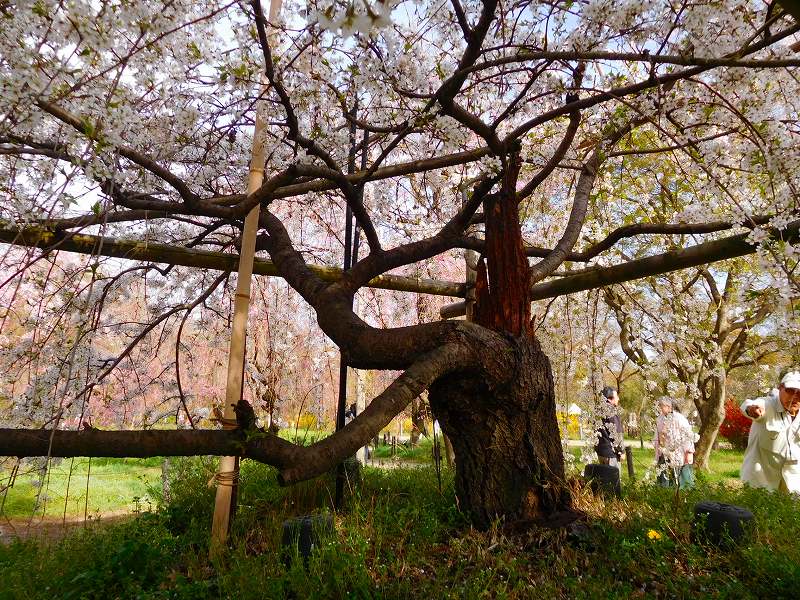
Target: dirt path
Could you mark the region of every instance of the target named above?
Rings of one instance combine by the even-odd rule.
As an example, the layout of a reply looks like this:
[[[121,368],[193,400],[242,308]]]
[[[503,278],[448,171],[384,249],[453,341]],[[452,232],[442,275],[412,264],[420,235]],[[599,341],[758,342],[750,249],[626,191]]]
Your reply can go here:
[[[49,517],[45,518],[37,517],[30,519],[8,518],[0,517],[0,543],[9,543],[15,539],[34,539],[46,541],[59,540],[69,533],[83,527],[99,527],[121,522],[132,517],[134,513],[127,510],[121,510],[93,516],[86,520],[82,517],[67,517],[67,519]]]
[[[386,458],[384,459],[368,459],[364,465],[364,466],[385,469],[395,469],[402,468],[406,469],[432,467],[434,463],[430,462],[403,461],[395,458]]]

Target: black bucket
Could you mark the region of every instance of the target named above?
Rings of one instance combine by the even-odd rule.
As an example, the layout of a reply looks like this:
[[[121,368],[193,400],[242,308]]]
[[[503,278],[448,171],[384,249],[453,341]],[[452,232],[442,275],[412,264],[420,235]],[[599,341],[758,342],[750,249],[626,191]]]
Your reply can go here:
[[[621,496],[621,492],[620,473],[618,467],[604,464],[586,464],[584,471],[584,477],[589,483],[592,490],[596,492],[602,492],[611,493],[619,497]]]
[[[745,535],[745,524],[753,520],[753,513],[746,508],[714,501],[703,501],[694,506],[694,519],[692,525],[692,539],[696,542],[704,542],[718,546],[722,546],[741,543]]]
[[[304,566],[308,567],[308,560],[314,548],[319,546],[321,541],[332,536],[334,531],[333,518],[331,514],[319,514],[294,518],[284,521],[283,526],[281,546],[282,556],[285,566],[289,569],[296,554],[303,558]]]

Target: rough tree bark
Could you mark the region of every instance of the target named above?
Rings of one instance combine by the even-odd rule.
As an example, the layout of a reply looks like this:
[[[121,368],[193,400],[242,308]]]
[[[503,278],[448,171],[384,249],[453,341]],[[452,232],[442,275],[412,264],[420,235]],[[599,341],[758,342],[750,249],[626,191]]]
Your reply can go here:
[[[719,429],[725,417],[726,383],[728,377],[724,374],[720,376],[712,376],[710,396],[697,405],[701,423],[698,431],[699,439],[695,446],[695,464],[697,469],[704,470],[708,468],[710,458],[710,454],[718,436]]]
[[[474,372],[455,372],[437,380],[430,389],[429,396],[432,409],[452,443],[456,458],[456,491],[461,509],[466,512],[478,527],[487,527],[498,517],[513,520],[546,519],[549,515],[570,508],[569,494],[564,484],[563,458],[555,412],[553,382],[549,359],[545,356],[536,340],[523,337],[515,340],[513,356],[517,364],[516,374],[511,380],[494,388],[487,384],[487,378]]]
[[[416,446],[419,442],[420,435],[427,435],[427,431],[425,421],[426,413],[424,400],[420,397],[412,401],[411,406],[411,416],[412,426],[410,434],[410,441],[412,446]]]

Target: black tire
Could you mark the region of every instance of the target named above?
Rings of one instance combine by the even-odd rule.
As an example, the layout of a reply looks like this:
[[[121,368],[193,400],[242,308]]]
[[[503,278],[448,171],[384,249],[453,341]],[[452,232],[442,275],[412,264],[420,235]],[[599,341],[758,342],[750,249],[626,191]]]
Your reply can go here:
[[[307,569],[308,560],[314,548],[319,546],[321,541],[331,535],[334,531],[332,515],[326,514],[321,514],[294,518],[284,521],[281,541],[283,562],[289,569],[295,556],[301,556]]]
[[[713,501],[703,501],[694,506],[694,519],[692,525],[692,537],[695,542],[708,543],[718,546],[722,546],[739,543],[744,539],[746,531],[746,524],[753,521],[753,513],[745,508]]]
[[[620,473],[618,467],[604,464],[586,464],[584,471],[584,477],[589,483],[593,491],[598,492],[602,491],[612,493],[621,497],[621,492]]]

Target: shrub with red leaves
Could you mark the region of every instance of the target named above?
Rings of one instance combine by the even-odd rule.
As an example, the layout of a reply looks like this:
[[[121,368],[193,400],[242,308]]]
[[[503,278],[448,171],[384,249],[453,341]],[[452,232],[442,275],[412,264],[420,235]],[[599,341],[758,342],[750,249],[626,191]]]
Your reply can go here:
[[[748,437],[752,421],[742,413],[739,407],[730,397],[725,404],[725,418],[720,428],[719,433],[731,443],[736,449],[745,449],[747,446]]]

